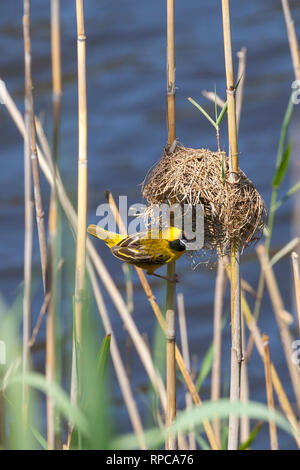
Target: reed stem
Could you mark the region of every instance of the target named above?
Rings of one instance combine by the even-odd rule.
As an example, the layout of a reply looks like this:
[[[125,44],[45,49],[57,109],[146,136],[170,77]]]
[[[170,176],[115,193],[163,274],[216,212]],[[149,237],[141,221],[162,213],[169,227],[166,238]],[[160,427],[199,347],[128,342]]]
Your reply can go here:
[[[46,322],[46,378],[48,382],[54,382],[56,379],[56,350],[55,345],[56,323],[56,303],[57,299],[56,292],[57,250],[58,222],[58,212],[56,188],[56,184],[54,184],[51,193],[49,211],[49,248],[51,272],[51,297]],[[60,40],[60,0],[51,0],[51,47],[52,69],[52,85],[53,107],[53,166],[55,171],[58,161],[59,130],[60,120],[60,102],[62,89],[61,78],[61,63]],[[47,395],[46,399],[47,405],[47,432],[48,450],[55,449],[55,412],[54,403],[51,397]]]
[[[213,347],[214,348],[213,355],[211,385],[211,400],[216,401],[220,399],[221,383],[221,360],[222,338],[222,323],[223,305],[226,287],[227,279],[225,276],[225,270],[223,261],[219,258],[218,263],[215,289],[214,306],[214,316]],[[221,427],[219,418],[213,418],[213,428],[220,447],[221,445]]]
[[[167,428],[171,426],[176,417],[176,372],[175,349],[176,326],[175,325],[175,284],[172,282],[167,282],[166,295],[166,306],[167,334],[166,339],[167,343],[166,348],[166,377],[167,401],[166,424]],[[175,0],[167,0],[167,113],[168,135],[168,147],[170,148],[176,139],[175,116]],[[177,441],[174,436],[168,434],[166,440],[166,450],[177,450]],[[176,270],[175,263],[169,263],[167,266],[167,278],[174,279]]]
[[[241,338],[241,313],[240,290],[240,257],[239,248],[236,243],[232,243],[231,248],[231,322],[232,330],[231,365],[230,394],[230,399],[232,402],[240,400],[240,384],[242,355]],[[234,77],[232,55],[230,16],[230,9],[229,0],[222,0],[223,31],[226,79],[226,86],[228,110],[228,128],[229,150],[231,165],[231,180],[234,185],[239,168],[238,159],[237,130],[236,119],[235,96]],[[232,414],[229,418],[228,449],[232,450],[236,450],[238,446],[239,418]]]
[[[186,365],[190,373],[191,368],[190,363],[190,357],[188,339],[187,330],[185,309],[184,302],[184,297],[182,293],[178,293],[177,297],[178,313],[180,332],[181,341],[183,358]],[[189,450],[196,450],[196,442],[194,429],[192,426],[188,435],[189,446]],[[190,409],[193,403],[191,394],[188,392],[186,392],[186,409]]]
[[[287,32],[288,36],[290,50],[294,71],[294,75],[296,80],[300,80],[300,58],[298,42],[294,24],[291,14],[288,0],[281,0],[283,10],[286,23]]]
[[[167,114],[168,136],[168,146],[170,147],[176,139],[175,111],[175,0],[167,0]]]
[[[24,285],[23,308],[23,362],[22,367],[24,376],[29,369],[30,365],[30,350],[29,343],[31,332],[31,291],[32,269],[32,254],[33,232],[33,206],[31,166],[30,156],[31,148],[30,101],[29,90],[29,85],[27,82],[27,77],[25,77],[25,111],[24,158],[24,207],[25,216],[24,220],[25,224],[24,245]],[[24,62],[25,70],[28,71],[31,66],[30,44],[28,44],[28,38],[27,31],[30,14],[30,1],[24,0],[23,32],[24,38]],[[27,404],[28,398],[27,394],[28,388],[23,385],[23,412],[26,413]]]
[[[300,282],[299,267],[298,256],[296,252],[293,252],[291,255],[293,267],[293,273],[295,289],[296,300],[297,308],[298,323],[299,331],[300,333]]]
[[[81,329],[84,298],[86,260],[86,231],[87,209],[87,113],[87,100],[86,77],[86,39],[84,23],[84,0],[76,0],[77,36],[78,79],[78,175],[78,203],[77,207],[78,215],[77,233],[76,254],[75,291],[75,316],[77,339],[79,346],[81,343]]]
[[[275,407],[274,406],[274,401],[272,384],[271,365],[270,354],[269,341],[269,337],[264,333],[262,339],[263,340],[264,352],[264,361],[265,377],[266,387],[267,401],[268,407],[270,411],[274,411]],[[269,422],[269,426],[270,442],[271,450],[278,450],[278,446],[277,431],[274,421],[270,419]]]

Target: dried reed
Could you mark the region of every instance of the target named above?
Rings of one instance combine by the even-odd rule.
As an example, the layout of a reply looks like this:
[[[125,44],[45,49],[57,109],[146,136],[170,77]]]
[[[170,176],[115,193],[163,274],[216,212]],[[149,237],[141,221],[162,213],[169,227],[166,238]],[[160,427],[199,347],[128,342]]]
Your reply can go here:
[[[176,371],[175,348],[176,325],[175,322],[175,283],[168,281],[166,289],[166,318],[167,322],[166,339],[166,384],[167,396],[166,425],[167,429],[171,426],[175,419],[176,415]],[[175,116],[175,21],[175,9],[174,0],[167,0],[167,113],[168,135],[168,148],[170,149],[176,139]],[[166,450],[177,450],[177,438],[167,432],[166,443]],[[170,279],[175,279],[175,262],[167,264],[167,277]]]
[[[300,331],[300,282],[299,267],[298,256],[296,252],[293,252],[291,255],[293,268],[293,272],[295,289],[296,300],[297,308],[298,321],[299,333]]]
[[[294,75],[296,80],[300,80],[300,58],[298,42],[294,24],[291,14],[288,0],[281,0],[283,10],[286,23],[287,32],[288,36],[290,50],[294,71]]]
[[[267,403],[270,411],[274,411],[275,407],[274,406],[274,401],[272,384],[271,367],[270,368],[271,362],[270,358],[269,337],[264,333],[262,339],[263,340],[264,352],[264,360],[265,378],[267,399]],[[272,450],[278,450],[278,446],[277,431],[274,421],[270,419],[269,423],[270,445]]]
[[[230,393],[230,399],[232,402],[240,400],[240,379],[242,355],[241,334],[241,310],[240,287],[240,246],[236,243],[231,243],[231,315],[232,337],[231,360]],[[235,183],[239,169],[238,158],[237,134],[234,83],[231,38],[230,11],[229,0],[222,0],[223,31],[226,77],[228,113],[228,135],[229,141],[232,183]],[[228,449],[235,450],[238,448],[238,442],[239,420],[235,415],[231,414],[229,418]]]
[[[31,146],[30,102],[29,89],[25,78],[25,107],[24,158],[24,206],[25,217],[24,221],[25,225],[24,240],[24,285],[23,308],[23,376],[29,370],[30,364],[30,352],[29,341],[31,333],[31,291],[32,269],[32,252],[33,230],[33,206],[31,166],[30,156]],[[24,38],[24,63],[26,71],[30,68],[31,56],[26,31],[30,13],[30,2],[24,0],[23,32]],[[27,387],[23,386],[23,404],[24,414],[27,407],[28,396],[27,398]]]
[[[77,36],[78,74],[78,169],[78,202],[77,207],[78,217],[77,232],[76,255],[75,290],[75,316],[77,339],[80,345],[81,337],[81,323],[82,319],[85,282],[86,254],[86,230],[87,208],[87,100],[86,77],[86,39],[84,23],[84,0],[76,0]]]
[[[51,295],[46,322],[46,377],[48,382],[55,382],[56,376],[56,351],[55,344],[56,291],[57,255],[58,213],[56,189],[55,183],[51,192],[49,211],[49,249],[51,273],[50,272]],[[60,0],[51,0],[51,47],[52,69],[52,85],[53,107],[53,163],[54,171],[58,163],[59,141],[60,109],[60,103],[62,90],[61,67],[60,34]],[[47,403],[47,438],[49,450],[55,448],[55,414],[54,403],[51,397],[47,395],[46,399]]]
[[[224,299],[226,287],[227,279],[225,275],[225,270],[223,261],[219,259],[218,263],[216,280],[214,302],[214,320],[213,343],[214,353],[212,366],[211,385],[211,400],[216,401],[220,399],[221,385],[221,360],[222,338],[222,319]],[[219,418],[214,418],[213,423],[213,428],[220,447],[221,445],[221,427]]]
[[[190,363],[190,357],[188,339],[186,320],[185,308],[184,303],[184,296],[182,293],[178,293],[177,298],[178,315],[180,331],[181,342],[183,359],[189,371],[191,370]],[[196,450],[196,444],[195,433],[192,427],[188,435],[189,443],[189,450]],[[192,398],[191,394],[187,391],[185,395],[186,403],[186,409],[190,409],[192,406]]]
[[[35,116],[34,112],[33,89],[31,63],[31,48],[30,25],[30,0],[24,0],[23,34],[24,38],[25,72],[26,113],[28,113],[27,129],[27,143],[30,135],[30,155],[34,193],[34,197],[38,235],[43,285],[45,298],[44,303],[47,307],[50,294],[47,276],[47,246],[43,206],[41,192],[39,170],[38,155],[36,139]],[[28,356],[30,325],[30,316],[24,318],[25,322],[23,326],[24,330],[23,334],[24,350],[25,355],[24,360],[23,371],[25,372],[28,367]],[[27,263],[31,257],[31,252],[24,255],[28,256]],[[26,282],[28,282],[29,273],[27,272]],[[29,215],[30,219],[29,221],[31,224],[31,215]],[[32,231],[28,238],[32,236]],[[28,249],[28,244],[24,249]],[[25,269],[28,270],[28,264]],[[32,251],[30,246],[29,252]],[[25,289],[29,289],[28,285]],[[29,294],[26,291],[26,296]],[[31,265],[31,260],[29,263]]]

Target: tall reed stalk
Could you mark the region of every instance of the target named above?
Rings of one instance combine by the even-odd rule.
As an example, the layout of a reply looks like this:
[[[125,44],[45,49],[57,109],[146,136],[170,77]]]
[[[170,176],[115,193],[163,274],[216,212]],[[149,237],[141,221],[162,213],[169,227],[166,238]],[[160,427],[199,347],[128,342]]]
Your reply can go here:
[[[292,252],[291,256],[292,260],[293,270],[293,274],[295,290],[296,302],[297,308],[298,326],[298,330],[300,334],[300,281],[299,266],[298,255],[296,252]]]
[[[56,292],[57,283],[56,282],[57,263],[58,209],[56,187],[55,180],[51,192],[49,214],[49,247],[51,274],[51,297],[46,322],[46,377],[48,382],[54,382],[56,378],[56,352],[55,343],[56,321],[56,303],[57,299]],[[53,121],[53,163],[54,173],[58,162],[59,140],[60,113],[62,88],[61,69],[60,23],[60,0],[51,0],[51,48],[52,70]],[[47,438],[49,450],[55,448],[55,414],[54,403],[51,397],[47,395]]]
[[[180,333],[182,349],[183,358],[187,367],[189,371],[191,370],[190,361],[190,357],[188,339],[186,320],[185,308],[184,303],[184,297],[183,293],[178,293],[177,298],[178,314]],[[195,432],[192,426],[188,434],[189,450],[196,450],[196,445]],[[186,409],[190,409],[193,403],[191,394],[188,392],[186,392]]]
[[[264,333],[262,339],[263,340],[264,352],[264,362],[265,376],[266,388],[267,400],[268,406],[270,411],[274,411],[275,407],[274,406],[274,402],[272,382],[271,367],[270,351],[269,344],[269,337]],[[278,446],[277,431],[274,421],[270,418],[269,423],[270,445],[272,450],[278,450]]]
[[[33,230],[33,207],[32,184],[30,152],[31,148],[30,103],[29,87],[27,81],[28,77],[25,77],[25,114],[24,118],[25,122],[24,147],[24,200],[25,208],[24,258],[24,285],[23,308],[23,375],[29,370],[30,356],[30,352],[29,341],[31,333],[31,291],[32,269],[32,252]],[[24,43],[24,62],[25,70],[28,71],[31,66],[30,44],[28,44],[28,37],[27,32],[30,14],[30,2],[27,0],[24,3],[23,29]],[[27,387],[23,386],[23,408],[24,412],[27,405]]]
[[[290,10],[289,1],[287,0],[281,0],[283,10],[286,23],[288,37],[290,50],[294,71],[294,75],[296,80],[300,80],[300,58],[298,42],[294,24],[291,14]]]
[[[86,77],[86,39],[84,23],[84,0],[76,0],[77,34],[78,79],[78,173],[78,203],[77,207],[78,217],[77,233],[76,254],[75,293],[75,317],[77,340],[80,345],[81,340],[81,327],[83,308],[85,280],[86,258],[86,230],[87,208],[87,100]]]
[[[166,351],[166,377],[167,399],[166,424],[167,428],[171,426],[176,416],[176,372],[175,349],[175,292],[175,284],[167,280],[166,303],[166,318],[167,322],[166,339],[167,344]],[[175,33],[174,29],[175,19],[175,14],[174,10],[175,4],[175,0],[167,0],[167,113],[168,135],[168,149],[172,148],[173,144],[176,139],[175,116]],[[166,449],[174,451],[177,447],[176,437],[167,434],[166,443]],[[167,266],[167,277],[170,279],[175,279],[175,272],[176,270],[175,263],[169,263]]]
[[[231,323],[232,333],[231,356],[230,398],[232,402],[240,400],[240,379],[242,355],[241,340],[241,314],[240,291],[240,258],[239,247],[237,243],[231,245]],[[230,13],[230,9],[229,0],[222,0],[223,29],[225,61],[227,94],[228,112],[228,127],[229,149],[231,168],[231,179],[234,185],[239,168],[238,163],[237,128],[236,121],[235,96],[234,77],[233,68],[231,38]],[[239,420],[235,415],[231,414],[229,420],[228,449],[235,450],[238,448],[238,442]]]
[[[47,305],[47,297],[49,298],[47,275],[47,246],[43,207],[40,184],[38,153],[36,139],[36,133],[34,107],[31,62],[31,49],[30,26],[30,0],[24,0],[24,10],[23,27],[24,41],[25,63],[25,79],[27,112],[29,113],[29,121],[28,128],[30,128],[30,154],[34,192],[34,197],[39,244],[42,276],[45,298],[45,305]],[[30,325],[26,324],[25,327],[27,331],[25,334],[26,338],[29,331]]]

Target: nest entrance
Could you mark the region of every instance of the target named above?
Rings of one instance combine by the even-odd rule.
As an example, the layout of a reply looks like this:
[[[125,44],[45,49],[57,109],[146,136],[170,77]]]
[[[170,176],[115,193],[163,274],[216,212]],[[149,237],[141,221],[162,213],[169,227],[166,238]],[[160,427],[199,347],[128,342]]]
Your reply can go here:
[[[263,199],[253,184],[240,169],[234,182],[231,177],[227,158],[224,152],[213,152],[207,149],[194,149],[177,146],[172,155],[164,151],[160,161],[152,170],[147,177],[143,189],[143,194],[149,205],[149,214],[154,205],[165,203],[172,204],[176,203],[193,205],[202,204],[204,213],[204,250],[216,250],[222,254],[228,253],[231,243],[239,243],[241,251],[252,242],[260,238],[264,229],[266,211]]]

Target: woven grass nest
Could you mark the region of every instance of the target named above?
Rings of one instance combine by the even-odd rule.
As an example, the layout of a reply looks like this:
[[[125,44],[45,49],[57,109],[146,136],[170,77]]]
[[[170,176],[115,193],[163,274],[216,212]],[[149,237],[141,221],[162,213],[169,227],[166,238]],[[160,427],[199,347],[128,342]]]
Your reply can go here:
[[[207,149],[193,149],[177,145],[173,153],[169,154],[165,150],[160,161],[146,177],[143,187],[143,195],[149,204],[148,215],[151,215],[151,207],[163,203],[173,204],[175,203],[195,205],[201,203],[204,211],[204,243],[203,250],[208,251],[217,251],[222,254],[228,253],[232,243],[238,243],[241,250],[261,237],[265,223],[266,211],[263,199],[253,184],[240,169],[233,182],[231,177],[227,158],[224,152],[214,152]]]

